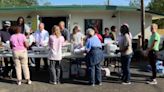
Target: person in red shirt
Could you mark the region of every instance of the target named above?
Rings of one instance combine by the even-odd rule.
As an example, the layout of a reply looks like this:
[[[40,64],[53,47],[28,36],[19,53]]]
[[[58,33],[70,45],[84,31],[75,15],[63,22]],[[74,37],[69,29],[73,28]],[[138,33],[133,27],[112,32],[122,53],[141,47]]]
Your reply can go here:
[[[101,42],[103,42],[103,38],[102,37],[100,33],[99,35],[99,32],[97,28],[95,27],[92,28],[95,30],[95,33]]]

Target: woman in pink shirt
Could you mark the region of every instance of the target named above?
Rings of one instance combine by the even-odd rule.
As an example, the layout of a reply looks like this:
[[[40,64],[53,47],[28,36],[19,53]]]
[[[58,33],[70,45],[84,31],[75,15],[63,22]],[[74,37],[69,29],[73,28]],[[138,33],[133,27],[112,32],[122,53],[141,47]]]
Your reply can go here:
[[[49,66],[50,72],[50,83],[55,84],[60,83],[60,73],[61,69],[60,62],[62,59],[62,47],[64,44],[64,38],[61,34],[60,29],[59,27],[55,25],[56,26],[53,26],[52,30],[52,34],[49,39],[49,46],[50,48],[49,55],[48,59],[50,60],[50,68]]]
[[[17,26],[16,25],[13,29],[15,33],[11,36],[10,40],[10,44],[13,54],[13,58],[15,65],[16,73],[18,82],[17,80],[17,84],[20,85],[21,85],[22,75],[22,71],[23,69],[24,76],[27,81],[27,84],[31,84],[29,69],[28,64],[28,57],[27,50],[28,44],[27,44],[25,35],[21,33],[21,27]]]

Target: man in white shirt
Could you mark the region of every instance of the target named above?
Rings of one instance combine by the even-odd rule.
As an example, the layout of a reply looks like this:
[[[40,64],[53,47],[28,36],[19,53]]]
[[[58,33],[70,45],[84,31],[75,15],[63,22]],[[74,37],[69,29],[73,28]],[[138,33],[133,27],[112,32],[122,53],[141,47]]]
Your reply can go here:
[[[34,34],[34,35],[36,46],[40,47],[44,47],[48,45],[49,38],[49,34],[47,30],[44,29],[44,23],[40,23],[39,26],[39,30],[37,30]],[[36,68],[36,70],[39,70],[40,68],[40,62],[41,58],[35,58]],[[43,58],[45,66],[44,64],[44,68],[46,69],[48,68],[48,65],[47,58]]]
[[[47,46],[48,44],[49,39],[49,35],[48,31],[44,29],[44,23],[40,23],[39,26],[39,30],[37,30],[34,34],[35,41],[37,46],[42,46],[40,47],[44,46]]]

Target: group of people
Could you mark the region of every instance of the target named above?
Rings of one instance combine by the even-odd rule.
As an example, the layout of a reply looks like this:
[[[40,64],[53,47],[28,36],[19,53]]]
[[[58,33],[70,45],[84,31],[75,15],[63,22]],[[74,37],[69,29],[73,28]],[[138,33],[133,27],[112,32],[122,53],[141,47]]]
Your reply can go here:
[[[119,48],[120,46],[121,56],[122,72],[123,76],[122,74],[121,80],[123,81],[123,84],[131,84],[130,79],[130,64],[133,53],[132,46],[132,37],[129,31],[129,27],[127,24],[123,25],[122,25],[120,29],[121,34],[124,35],[124,41],[123,39],[121,40],[120,41]],[[144,56],[149,57],[149,61],[152,71],[152,77],[148,79],[147,78],[147,83],[150,84],[157,84],[156,75],[157,75],[156,64],[158,56],[158,54],[157,54],[159,50],[160,40],[160,36],[157,32],[158,28],[158,25],[156,24],[152,24],[151,27],[150,32],[151,30],[152,35],[150,37],[149,41],[145,44],[143,49],[144,51]],[[140,36],[139,38],[141,38]]]
[[[67,28],[65,28],[65,24],[62,20],[58,25],[54,25],[51,30],[52,34],[50,36],[48,31],[44,29],[44,23],[40,23],[39,25],[39,29],[34,32],[25,24],[24,19],[23,17],[19,17],[17,21],[17,25],[16,25],[10,29],[11,24],[9,21],[5,21],[3,28],[0,32],[0,34],[1,38],[4,43],[10,43],[10,46],[12,50],[13,56],[14,57],[9,60],[14,62],[16,71],[17,81],[18,79],[17,84],[21,86],[22,76],[22,71],[23,69],[24,76],[27,81],[27,84],[31,84],[32,82],[30,79],[30,74],[28,64],[28,54],[27,50],[32,46],[44,47],[47,46],[49,47],[49,51],[48,56],[47,58],[43,58],[44,64],[44,69],[49,69],[50,77],[50,83],[55,84],[56,84],[60,83],[61,73],[62,49],[62,47],[70,42],[74,44],[74,48],[79,47],[85,46],[86,59],[86,64],[88,72],[89,80],[89,84],[93,86],[96,84],[101,85],[102,85],[101,70],[101,63],[104,59],[102,48],[102,43],[106,37],[107,38],[115,41],[118,40],[118,44],[120,48],[119,52],[121,53],[122,75],[121,79],[123,84],[131,84],[130,79],[130,65],[131,59],[133,55],[132,42],[132,36],[129,30],[129,28],[128,24],[123,24],[120,28],[120,34],[116,39],[116,32],[117,30],[115,26],[111,26],[111,32],[109,32],[109,28],[105,28],[104,36],[103,34],[102,37],[96,27],[91,27],[86,30],[87,37],[83,35],[79,26],[75,26],[73,29],[73,33],[71,35]],[[152,24],[151,26],[151,30],[152,34],[149,43],[148,50],[147,48],[147,53],[150,58],[150,63],[152,67],[152,76],[151,80],[148,81],[149,84],[157,84],[156,77],[156,68],[155,64],[157,57],[156,53],[157,53],[159,49],[160,37],[158,33],[156,32],[158,28],[157,24]],[[41,58],[35,58],[34,62],[32,62],[36,64],[36,70],[38,71],[40,68],[40,62]],[[8,62],[9,62],[7,58],[5,58],[5,66],[8,67]],[[4,76],[8,75],[5,73],[8,71],[7,69],[3,75]],[[48,65],[48,64],[48,59],[50,63],[50,65]]]

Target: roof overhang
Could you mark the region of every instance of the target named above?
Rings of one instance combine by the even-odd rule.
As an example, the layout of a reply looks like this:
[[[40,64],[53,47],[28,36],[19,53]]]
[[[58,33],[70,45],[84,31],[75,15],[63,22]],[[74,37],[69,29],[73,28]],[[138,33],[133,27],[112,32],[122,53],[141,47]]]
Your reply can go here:
[[[158,13],[150,11],[145,11],[148,13],[152,15],[152,20],[161,19],[163,19],[164,18],[164,14],[160,13]]]
[[[1,13],[5,13],[10,12],[10,13],[23,12],[30,12],[45,11],[140,11],[140,9],[133,7],[125,6],[121,6],[105,5],[59,5],[55,6],[32,6],[16,7],[6,7],[2,8],[1,6],[0,11]],[[152,19],[157,19],[164,18],[164,14],[157,13],[150,11],[146,11],[148,10],[144,11],[147,13],[145,14],[150,14],[152,17]]]
[[[33,6],[17,7],[6,7],[2,8],[1,6],[0,11],[1,12],[6,11],[4,12],[11,11],[36,11],[41,10],[39,11],[44,10],[83,10],[81,11],[90,10],[111,10],[126,11],[134,11],[138,9],[130,7],[124,6],[113,6],[109,5],[111,6],[105,5],[68,5],[60,6],[62,5],[58,6],[60,5],[56,6]]]

